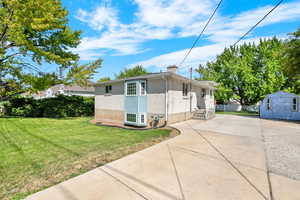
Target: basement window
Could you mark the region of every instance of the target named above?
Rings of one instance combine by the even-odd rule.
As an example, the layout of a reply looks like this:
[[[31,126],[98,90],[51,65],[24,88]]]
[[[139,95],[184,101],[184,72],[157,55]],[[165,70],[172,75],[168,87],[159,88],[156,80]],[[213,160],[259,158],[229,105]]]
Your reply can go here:
[[[110,94],[112,90],[112,85],[106,85],[105,88],[105,92],[106,94]]]
[[[143,114],[141,114],[141,123],[144,124],[145,122],[145,115]]]
[[[297,98],[293,98],[292,107],[292,111],[298,112],[296,111],[298,111],[298,102]]]
[[[137,121],[137,115],[136,114],[128,113],[126,115],[126,121],[128,122],[132,122],[136,123]]]

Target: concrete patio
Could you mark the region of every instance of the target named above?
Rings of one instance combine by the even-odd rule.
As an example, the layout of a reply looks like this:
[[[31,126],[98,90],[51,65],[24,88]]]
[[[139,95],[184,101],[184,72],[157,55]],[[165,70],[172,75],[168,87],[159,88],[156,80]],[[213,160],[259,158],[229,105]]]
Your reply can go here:
[[[283,134],[294,137],[300,136],[300,125],[292,123],[263,120],[253,117],[247,117],[228,115],[218,115],[215,119],[208,121],[201,121],[191,120],[173,125],[183,133],[174,138],[101,167],[32,195],[26,199],[31,200],[77,200],[82,199],[86,200],[151,199],[176,199],[239,200],[257,200],[261,199],[280,200],[293,200],[300,199],[300,182],[297,175],[300,170],[297,160],[290,163],[290,158],[283,153],[287,161],[283,164],[286,168],[278,167],[273,162],[277,160],[276,156],[281,154],[273,150],[272,144],[274,135]]]

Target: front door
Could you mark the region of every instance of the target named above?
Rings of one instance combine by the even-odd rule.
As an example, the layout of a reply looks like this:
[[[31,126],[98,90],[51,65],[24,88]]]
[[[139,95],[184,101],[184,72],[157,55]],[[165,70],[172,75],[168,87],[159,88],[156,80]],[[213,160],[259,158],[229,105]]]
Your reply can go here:
[[[138,126],[147,126],[147,84],[146,80],[131,80],[129,81],[125,81],[125,98],[124,107],[125,115],[124,117],[125,121],[124,123],[126,124]]]

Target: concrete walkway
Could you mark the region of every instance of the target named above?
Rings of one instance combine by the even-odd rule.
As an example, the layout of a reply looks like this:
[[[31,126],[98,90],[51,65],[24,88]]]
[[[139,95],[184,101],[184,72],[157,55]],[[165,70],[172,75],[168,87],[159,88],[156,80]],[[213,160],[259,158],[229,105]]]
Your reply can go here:
[[[192,120],[175,124],[174,127],[180,129],[182,134],[174,138],[101,167],[40,192],[32,195],[26,199],[31,200],[120,200],[151,199],[155,200],[174,199],[190,200],[194,199],[215,200],[257,200],[262,199],[289,200],[300,199],[300,182],[281,175],[268,173],[268,163],[265,156],[267,151],[264,142],[262,121],[256,118],[225,115],[218,115],[215,119],[208,121],[200,121]]]

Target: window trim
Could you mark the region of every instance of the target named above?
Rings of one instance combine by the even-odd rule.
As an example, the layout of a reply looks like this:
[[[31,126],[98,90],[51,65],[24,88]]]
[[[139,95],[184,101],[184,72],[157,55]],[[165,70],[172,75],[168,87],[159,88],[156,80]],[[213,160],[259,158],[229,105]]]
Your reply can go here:
[[[138,85],[138,81],[129,81],[125,83],[125,96],[138,96],[138,87],[137,89]],[[135,84],[135,94],[128,94],[128,84]]]
[[[268,111],[272,110],[271,101],[272,103],[271,98],[267,98],[266,107],[267,105],[267,111]]]
[[[139,114],[139,124],[143,125],[147,125],[147,113],[143,113],[145,112]],[[141,118],[142,120],[142,118],[142,114],[144,117],[144,122],[142,122]]]
[[[146,80],[144,80],[140,81],[140,85],[139,83],[140,89],[140,96],[147,96],[147,84]],[[143,82],[145,85],[144,90],[144,94],[142,94],[142,87],[143,89],[142,84]]]
[[[138,120],[139,122],[138,118],[138,114],[136,113],[132,113],[126,112],[125,115],[125,122],[131,124],[138,124]],[[136,122],[135,120],[135,122],[129,121],[128,120],[127,115],[130,114],[135,115]]]
[[[299,99],[295,97],[293,97],[292,100],[292,112],[298,112],[299,107],[298,109],[298,107]],[[296,100],[295,104],[294,101],[294,100]],[[294,108],[295,105],[295,110]]]

